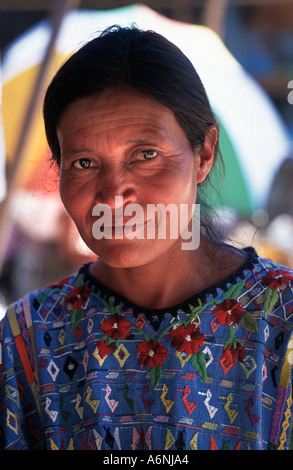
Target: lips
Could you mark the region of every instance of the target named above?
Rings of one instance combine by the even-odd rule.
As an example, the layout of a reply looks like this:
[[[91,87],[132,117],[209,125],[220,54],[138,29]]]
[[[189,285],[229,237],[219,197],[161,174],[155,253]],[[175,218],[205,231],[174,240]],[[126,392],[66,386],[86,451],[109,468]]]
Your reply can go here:
[[[125,238],[125,237],[132,240],[134,238],[145,238],[145,228],[148,221],[141,220],[137,221],[133,218],[124,219],[122,223],[119,221],[116,225],[114,220],[111,225],[111,223],[106,223],[100,217],[97,221],[98,225],[99,234],[98,237],[96,231],[94,237],[99,239],[103,238],[110,239],[116,239],[121,240]]]
[[[130,219],[127,221],[123,222],[123,225],[119,225],[115,224],[111,225],[105,225],[104,228],[106,230],[112,230],[112,233],[115,233],[116,235],[121,234],[133,233],[141,230],[146,226],[147,222],[148,221],[137,222]]]
[[[134,222],[133,218],[131,218],[121,223],[123,224],[116,224],[115,221],[111,224],[102,224],[107,228],[121,228],[137,226],[142,226],[146,224],[148,222],[143,220],[138,222],[135,220]]]

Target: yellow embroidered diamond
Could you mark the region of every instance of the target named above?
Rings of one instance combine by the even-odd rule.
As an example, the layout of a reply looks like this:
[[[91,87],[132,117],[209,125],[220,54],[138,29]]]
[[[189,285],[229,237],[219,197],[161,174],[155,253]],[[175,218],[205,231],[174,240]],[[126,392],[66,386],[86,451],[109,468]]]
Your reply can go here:
[[[98,348],[96,347],[93,353],[93,355],[98,362],[101,367],[104,362],[107,356],[106,356],[103,358],[100,356]]]
[[[120,366],[121,367],[122,367],[129,356],[130,355],[129,353],[123,344],[121,342],[113,355],[117,360]]]
[[[65,341],[66,335],[65,331],[63,330],[65,329],[62,329],[59,334],[58,339],[61,345],[63,345]]]

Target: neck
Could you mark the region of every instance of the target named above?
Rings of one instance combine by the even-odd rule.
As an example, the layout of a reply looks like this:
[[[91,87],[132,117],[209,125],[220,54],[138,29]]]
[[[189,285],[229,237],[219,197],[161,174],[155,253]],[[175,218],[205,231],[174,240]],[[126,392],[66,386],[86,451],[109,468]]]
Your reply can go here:
[[[91,273],[104,285],[126,298],[131,302],[141,307],[153,309],[167,308],[178,304],[184,300],[224,279],[231,274],[243,264],[245,256],[231,248],[217,248],[209,246],[208,240],[204,240],[196,251],[180,251],[179,256],[173,253],[147,265],[128,268],[113,268],[107,265],[100,259],[91,265]],[[223,257],[225,257],[226,269],[223,265]]]

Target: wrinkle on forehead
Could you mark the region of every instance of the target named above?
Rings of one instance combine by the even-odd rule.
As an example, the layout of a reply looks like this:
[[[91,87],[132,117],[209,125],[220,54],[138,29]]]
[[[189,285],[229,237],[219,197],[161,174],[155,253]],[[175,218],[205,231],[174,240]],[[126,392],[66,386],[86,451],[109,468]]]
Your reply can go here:
[[[167,145],[168,141],[172,142],[175,131],[182,134],[182,143],[187,144],[187,139],[184,132],[179,125],[172,111],[156,101],[141,94],[134,95],[124,92],[116,91],[111,93],[106,92],[98,96],[83,98],[71,104],[65,111],[60,120],[57,133],[61,149],[67,152],[69,141],[71,147],[88,147],[88,143],[93,137],[97,145],[105,145],[109,148],[113,145],[124,146],[133,143],[137,140],[137,144],[141,143],[156,144],[161,140]]]

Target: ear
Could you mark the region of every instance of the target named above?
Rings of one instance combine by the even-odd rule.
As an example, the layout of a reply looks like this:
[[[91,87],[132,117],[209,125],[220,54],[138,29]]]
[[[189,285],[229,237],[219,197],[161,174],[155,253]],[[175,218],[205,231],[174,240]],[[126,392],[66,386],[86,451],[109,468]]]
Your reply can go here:
[[[200,183],[205,180],[213,165],[214,161],[214,152],[215,146],[217,142],[218,136],[218,132],[215,126],[210,126],[208,131],[205,137],[205,141],[204,142],[203,147],[197,156],[197,183]]]

